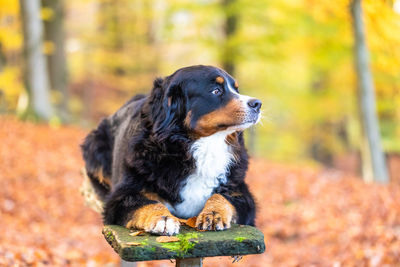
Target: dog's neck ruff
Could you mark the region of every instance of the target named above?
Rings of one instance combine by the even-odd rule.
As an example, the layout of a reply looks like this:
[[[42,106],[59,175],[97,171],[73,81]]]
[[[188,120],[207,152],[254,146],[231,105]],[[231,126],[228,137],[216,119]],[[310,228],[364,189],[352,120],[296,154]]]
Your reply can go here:
[[[226,136],[234,131],[222,131],[207,137],[203,137],[194,142],[191,147],[191,152],[196,164],[196,168],[193,173],[188,176],[185,180],[184,185],[181,190],[180,195],[182,202],[172,207],[171,205],[167,205],[171,212],[175,215],[182,218],[189,218],[198,215],[211,195],[214,189],[222,183],[226,183],[227,179],[226,175],[229,169],[230,164],[234,161],[234,156],[231,149],[231,146],[226,143]]]

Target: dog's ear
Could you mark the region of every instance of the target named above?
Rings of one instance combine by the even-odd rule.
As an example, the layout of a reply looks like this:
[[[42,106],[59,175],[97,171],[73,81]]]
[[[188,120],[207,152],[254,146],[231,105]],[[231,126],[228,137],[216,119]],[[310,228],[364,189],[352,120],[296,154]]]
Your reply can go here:
[[[154,110],[157,113],[154,113],[155,117],[153,117],[155,122],[154,127],[154,132],[158,135],[166,135],[167,132],[175,131],[181,129],[183,121],[186,115],[187,97],[182,87],[182,83],[169,77],[167,77],[161,84],[160,81],[157,85],[161,87],[161,90],[163,95],[161,100],[157,108],[158,112]],[[156,81],[154,86],[156,87]]]
[[[187,97],[183,89],[181,84],[177,83],[172,83],[168,88],[166,92],[165,102],[164,104],[167,108],[167,114],[169,114],[174,119],[182,122],[186,114],[186,111]]]

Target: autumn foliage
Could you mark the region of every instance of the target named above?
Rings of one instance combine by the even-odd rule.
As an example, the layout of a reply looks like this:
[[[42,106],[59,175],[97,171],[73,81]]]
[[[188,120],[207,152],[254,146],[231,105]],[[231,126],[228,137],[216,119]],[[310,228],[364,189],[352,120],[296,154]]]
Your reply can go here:
[[[205,266],[282,266],[396,266],[400,259],[400,186],[394,183],[387,186],[363,183],[360,179],[335,170],[327,170],[304,166],[297,166],[274,163],[260,159],[252,160],[248,181],[258,203],[257,226],[264,232],[267,249],[265,254],[254,256],[246,256],[238,263],[232,264],[229,256],[205,259]],[[0,117],[0,124],[0,227],[2,231],[0,237],[0,266],[41,266],[46,264],[50,266],[86,265],[95,266],[108,264],[117,266],[119,259],[102,237],[100,216],[85,206],[79,192],[81,177],[79,171],[83,163],[80,156],[79,145],[87,131],[72,127],[52,128],[48,126],[21,122],[12,118]],[[142,266],[174,265],[168,261],[138,264]]]

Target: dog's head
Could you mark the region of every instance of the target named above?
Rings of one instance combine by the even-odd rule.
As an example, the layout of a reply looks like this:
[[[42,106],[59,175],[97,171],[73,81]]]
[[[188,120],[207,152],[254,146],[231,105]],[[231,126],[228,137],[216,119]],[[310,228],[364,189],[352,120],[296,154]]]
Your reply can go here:
[[[211,135],[217,132],[224,131],[230,132],[241,131],[260,121],[260,109],[262,104],[260,100],[248,96],[242,95],[238,92],[239,87],[237,82],[234,78],[224,71],[216,67],[199,65],[183,68],[178,70],[172,75],[167,77],[163,80],[156,80],[154,90],[161,89],[160,101],[162,99],[162,107],[164,116],[158,116],[159,122],[155,125],[156,131],[160,131],[168,127],[176,126],[183,127],[193,136],[197,138]]]

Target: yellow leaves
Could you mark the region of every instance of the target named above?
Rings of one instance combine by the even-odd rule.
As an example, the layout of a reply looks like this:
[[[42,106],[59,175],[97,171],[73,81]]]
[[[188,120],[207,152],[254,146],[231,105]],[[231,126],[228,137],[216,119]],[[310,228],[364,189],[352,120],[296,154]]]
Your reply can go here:
[[[51,8],[47,7],[43,7],[40,12],[40,16],[43,21],[49,21],[53,19],[54,15],[54,10]]]
[[[312,15],[315,20],[322,22],[327,22],[335,17],[339,17],[343,18],[348,17],[348,13],[349,9],[348,7],[349,3],[349,0],[341,0],[335,1],[335,4],[328,0],[317,1],[313,0],[304,0],[305,7],[308,8],[308,12]]]
[[[316,122],[328,121],[335,122],[355,115],[356,101],[352,49],[353,37],[351,32],[349,12],[349,0],[304,0],[282,1],[263,0],[257,1],[238,0],[224,8],[221,1],[204,1],[200,3],[184,0],[169,1],[167,5],[155,2],[96,0],[74,0],[65,2],[69,20],[64,18],[67,33],[66,40],[71,88],[86,88],[74,90],[71,94],[68,105],[74,114],[80,114],[86,105],[82,98],[83,90],[90,90],[91,114],[96,117],[114,112],[131,94],[148,92],[155,76],[168,74],[185,65],[201,63],[220,65],[224,49],[231,49],[236,62],[236,77],[240,83],[243,93],[265,100],[263,125],[257,126],[259,132],[257,149],[262,153],[280,159],[294,159],[308,153],[309,145],[303,140],[308,140]],[[399,5],[400,1],[363,0],[368,43],[371,53],[371,64],[379,102],[392,101],[399,93],[398,85],[400,78],[400,15],[395,12],[392,4]],[[18,0],[0,0],[0,43],[8,65],[22,66],[22,46],[23,42]],[[19,92],[23,90],[21,70],[13,75],[10,71],[1,75],[2,91],[6,90],[7,100],[13,107],[19,98],[21,103],[26,102]],[[223,37],[223,23],[225,14],[239,14],[239,22],[237,32],[225,41]],[[57,13],[51,7],[43,7],[39,13],[44,22],[55,20]],[[385,106],[394,121],[400,117],[400,106],[398,101],[392,106]],[[47,41],[43,43],[43,52],[47,55],[55,54],[57,48],[54,43]],[[51,95],[52,103],[60,103],[62,95],[56,92]],[[400,130],[399,126],[390,134]]]
[[[18,81],[19,69],[15,68],[7,67],[0,73],[0,88],[2,88],[6,93],[11,95],[20,93],[20,89],[19,87],[13,85],[16,85],[16,81]]]
[[[16,0],[0,0],[0,42],[2,47],[5,51],[10,50],[15,50],[20,48],[22,43],[22,36],[19,30],[18,25],[19,2]]]
[[[0,17],[4,16],[6,14],[17,14],[19,11],[19,1],[17,0],[0,0]]]
[[[4,95],[7,105],[10,108],[14,108],[16,107],[19,95],[23,92],[24,88],[20,79],[21,73],[20,74],[20,69],[16,67],[5,67],[1,73],[0,71],[0,91],[2,91]]]
[[[16,50],[21,48],[22,46],[22,36],[18,31],[17,33],[16,28],[10,27],[9,26],[3,27],[0,23],[0,41],[5,50]]]
[[[46,41],[43,44],[43,46],[42,50],[45,55],[49,55],[53,54],[56,48],[54,43],[51,41]]]

